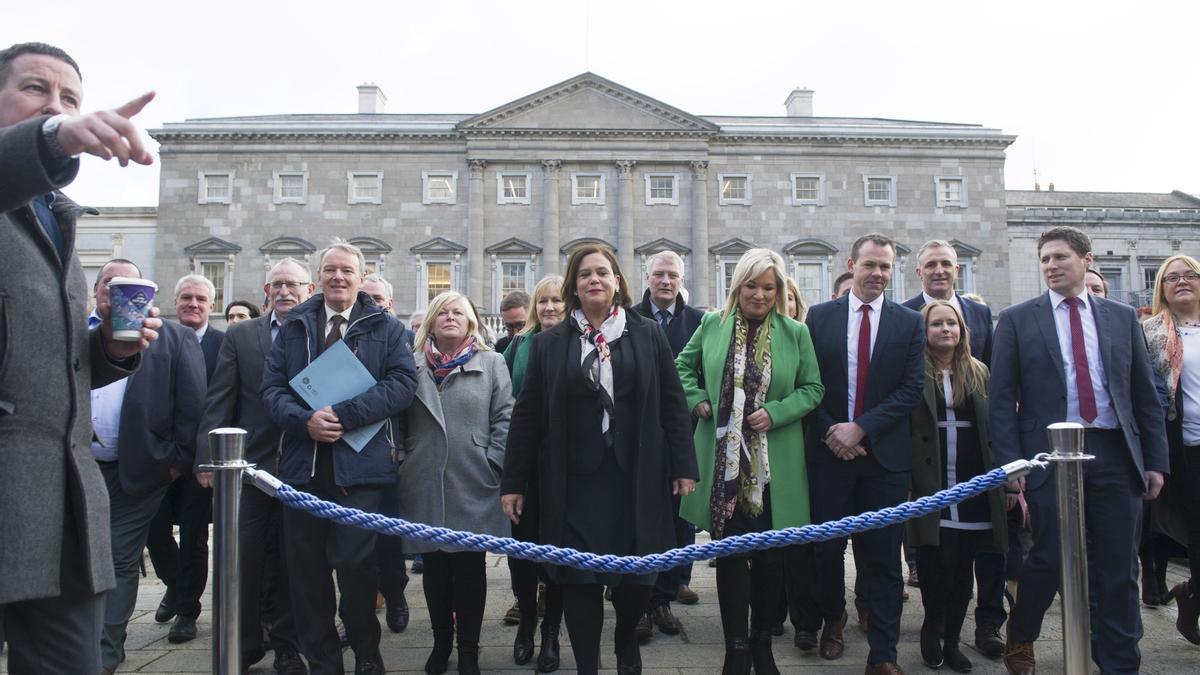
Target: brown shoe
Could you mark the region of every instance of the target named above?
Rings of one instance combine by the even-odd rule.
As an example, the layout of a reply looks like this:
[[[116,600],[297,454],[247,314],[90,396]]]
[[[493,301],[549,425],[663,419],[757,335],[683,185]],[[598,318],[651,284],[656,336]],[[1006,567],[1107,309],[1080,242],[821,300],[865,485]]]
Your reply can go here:
[[[822,631],[819,642],[819,655],[826,660],[835,660],[842,657],[845,649],[843,632],[849,616],[844,612],[842,617],[834,623],[827,623]]]
[[[697,593],[687,585],[682,585],[679,590],[677,596],[677,601],[682,604],[687,605],[694,605],[698,603],[699,597]]]
[[[1012,675],[1033,675],[1036,671],[1036,662],[1034,654],[1034,647],[1032,642],[1025,643],[1015,642],[1010,637],[1005,646],[1004,663],[1008,672]]]
[[[516,625],[520,623],[521,619],[521,612],[518,603],[515,602],[506,612],[503,618],[503,625]]]
[[[864,673],[867,675],[904,675],[904,672],[897,663],[891,662],[885,662],[876,664],[867,664]]]

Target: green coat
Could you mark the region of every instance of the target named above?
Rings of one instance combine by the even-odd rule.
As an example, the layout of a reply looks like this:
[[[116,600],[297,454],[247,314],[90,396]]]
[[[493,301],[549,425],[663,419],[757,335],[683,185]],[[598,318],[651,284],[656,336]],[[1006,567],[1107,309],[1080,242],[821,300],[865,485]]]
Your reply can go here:
[[[940,386],[940,378],[926,376],[923,400],[911,413],[911,432],[913,455],[913,467],[911,473],[912,499],[934,494],[941,489],[944,468],[941,463],[940,435],[937,429],[937,395],[935,387]],[[1008,548],[1007,523],[1005,515],[1003,487],[988,491],[987,497],[991,513],[993,539],[991,552],[1006,552]],[[975,415],[975,426],[983,456],[983,465],[988,471],[996,466],[988,438],[988,400],[986,394],[976,394],[971,397]],[[940,513],[933,513],[907,522],[908,540],[914,546],[939,544]]]
[[[519,396],[522,386],[525,372],[528,361],[530,338],[541,329],[536,327],[531,333],[518,333],[510,342],[503,353],[503,357],[510,373],[514,400]]]
[[[771,316],[772,379],[763,406],[774,423],[767,435],[772,488],[771,495],[772,527],[777,529],[811,523],[808,481],[804,448],[803,417],[818,405],[824,394],[814,349],[807,326],[773,312]],[[703,529],[711,531],[710,504],[715,458],[715,428],[722,378],[735,321],[733,315],[723,321],[719,312],[710,312],[705,315],[698,330],[675,360],[690,410],[703,401],[709,401],[714,411],[711,419],[699,419],[693,436],[701,476],[696,491],[682,499],[680,516]]]

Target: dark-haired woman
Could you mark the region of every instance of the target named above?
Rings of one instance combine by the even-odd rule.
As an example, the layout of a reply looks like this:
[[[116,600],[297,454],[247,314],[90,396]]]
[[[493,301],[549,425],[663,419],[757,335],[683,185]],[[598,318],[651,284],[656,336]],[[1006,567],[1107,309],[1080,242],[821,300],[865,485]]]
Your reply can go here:
[[[528,360],[509,435],[501,493],[502,508],[514,523],[519,525],[527,487],[536,480],[539,506],[539,542],[602,554],[643,555],[670,549],[674,540],[672,493],[690,493],[698,474],[691,438],[690,419],[668,342],[656,323],[630,311],[630,296],[613,251],[605,246],[586,246],[573,252],[564,278],[565,321],[530,338]],[[642,672],[635,624],[645,610],[655,575],[617,575],[551,566],[550,578],[563,586],[564,612],[578,673],[598,672],[604,586],[612,586],[616,615],[615,648],[618,674]]]

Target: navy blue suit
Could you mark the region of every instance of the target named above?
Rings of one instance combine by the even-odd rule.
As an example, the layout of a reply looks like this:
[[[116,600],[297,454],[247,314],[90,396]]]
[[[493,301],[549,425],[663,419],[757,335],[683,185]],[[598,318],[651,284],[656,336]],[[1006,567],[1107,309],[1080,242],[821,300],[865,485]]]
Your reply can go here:
[[[993,323],[991,310],[988,306],[968,299],[958,294],[957,296],[969,333],[972,356],[990,366],[991,356],[993,345]],[[925,304],[923,292],[903,303],[904,306],[917,311],[921,311]]]
[[[1145,471],[1168,472],[1168,455],[1163,411],[1157,394],[1144,336],[1132,307],[1090,296],[1106,382],[1101,383],[1111,399],[1120,429],[1089,429],[1085,434],[1085,449],[1096,458],[1084,465],[1086,523],[1100,526],[1089,533],[1088,569],[1094,660],[1105,673],[1137,673],[1141,662],[1137,643],[1142,634],[1138,598],[1136,549],[1140,540],[1141,500]],[[991,443],[997,464],[1002,464],[1049,450],[1045,426],[1066,420],[1068,405],[1066,375],[1049,292],[1001,311],[996,329],[989,402]],[[1009,622],[1009,640],[1032,643],[1040,635],[1041,622],[1059,586],[1059,554],[1054,483],[1047,480],[1052,471],[1039,469],[1026,478],[1034,544],[1020,578],[1020,593]]]
[[[823,441],[827,431],[834,424],[847,422],[849,394],[847,342],[849,299],[844,297],[812,307],[806,317],[820,366],[826,397],[806,419],[806,440],[813,522],[824,522],[901,503],[907,498],[912,462],[909,414],[922,401],[924,382],[924,329],[921,315],[885,298],[879,317],[873,317],[879,324],[867,378],[863,412],[855,421],[867,433],[862,442],[869,454],[849,461],[838,459]],[[869,663],[895,662],[900,623],[902,580],[899,557],[902,528],[898,525],[863,533],[858,540],[867,566],[865,577],[869,612]],[[846,538],[818,544],[819,586],[817,603],[825,623],[837,623],[845,611],[844,557]]]

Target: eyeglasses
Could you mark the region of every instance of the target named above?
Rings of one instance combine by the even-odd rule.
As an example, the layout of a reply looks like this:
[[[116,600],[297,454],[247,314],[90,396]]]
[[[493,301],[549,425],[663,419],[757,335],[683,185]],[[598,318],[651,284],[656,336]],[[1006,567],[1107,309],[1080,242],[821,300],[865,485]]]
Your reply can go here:
[[[516,322],[512,323],[504,323],[504,326],[507,331],[514,333],[520,330],[525,326],[525,322]]]
[[[295,291],[299,289],[303,284],[301,282],[273,281],[269,284],[272,289],[279,290],[284,288]]]
[[[1163,277],[1163,282],[1167,284],[1177,284],[1182,281],[1190,284],[1200,279],[1200,275],[1199,274],[1192,272],[1181,274],[1169,274]]]

